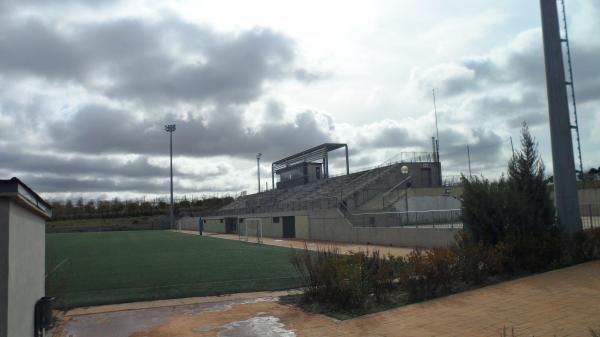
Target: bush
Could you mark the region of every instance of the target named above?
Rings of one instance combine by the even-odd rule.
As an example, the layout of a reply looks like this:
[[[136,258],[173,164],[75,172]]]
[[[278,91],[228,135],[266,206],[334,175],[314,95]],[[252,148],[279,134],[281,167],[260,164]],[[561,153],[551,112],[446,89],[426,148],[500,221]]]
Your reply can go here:
[[[456,281],[460,279],[460,266],[458,257],[453,250],[445,248],[440,248],[436,249],[428,250],[415,249],[405,257],[405,269],[400,280],[400,283],[407,293],[410,301],[418,301],[432,298],[450,293],[455,285]]]
[[[503,240],[510,225],[509,213],[510,215],[509,201],[510,199],[508,185],[503,178],[496,182],[490,182],[489,180],[476,178],[470,179],[463,179],[462,212],[462,218],[463,222],[468,228],[472,240],[477,243],[481,242],[487,245],[493,245]]]
[[[504,273],[504,248],[502,244],[493,245],[485,245],[481,242],[476,243],[472,243],[468,238],[464,232],[460,232],[455,238],[455,244],[450,249],[454,251],[458,259],[462,281],[471,285],[479,285],[485,283],[489,277]]]
[[[588,261],[596,259],[600,259],[600,228],[592,228],[576,233],[568,240],[563,244],[564,256],[563,264],[570,264]]]
[[[302,251],[293,253],[291,260],[293,264],[299,271],[304,281],[305,286],[304,299],[308,301],[315,301],[332,304],[341,308],[350,309],[363,307],[372,294],[377,303],[384,302],[396,287],[396,276],[402,268],[403,260],[392,256],[382,257],[378,251],[352,253],[347,255],[341,254],[338,249],[329,249],[312,252],[305,247]]]
[[[299,270],[305,284],[304,301],[333,305],[339,309],[348,310],[363,308],[374,302],[379,304],[400,298],[411,301],[419,301],[434,298],[464,289],[467,285],[480,285],[489,283],[491,277],[512,277],[523,272],[540,271],[595,259],[600,259],[600,228],[584,231],[572,236],[550,230],[538,237],[506,235],[505,240],[494,244],[486,244],[481,241],[477,242],[463,231],[455,237],[455,245],[445,248],[439,248],[427,250],[415,249],[405,257],[381,256],[378,251],[352,253],[347,255],[341,254],[338,249],[329,249],[312,252],[305,247],[303,251],[295,251],[291,258],[293,265]]]

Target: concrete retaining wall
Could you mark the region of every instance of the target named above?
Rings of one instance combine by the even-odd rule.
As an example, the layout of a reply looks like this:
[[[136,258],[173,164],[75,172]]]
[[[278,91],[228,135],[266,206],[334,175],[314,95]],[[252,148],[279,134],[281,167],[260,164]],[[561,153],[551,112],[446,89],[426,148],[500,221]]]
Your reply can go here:
[[[263,236],[268,237],[279,238],[283,237],[283,223],[282,216],[295,216],[295,221],[296,239],[309,239],[309,219],[305,212],[292,212],[293,214],[255,214],[241,215],[239,218],[247,219],[252,218],[260,218],[262,222]],[[216,233],[225,233],[225,222],[224,218],[214,217],[204,217],[205,225],[205,231]],[[179,220],[181,224],[181,229],[197,231],[197,227],[198,217],[184,217]],[[255,231],[255,226],[249,226],[248,229],[249,233]],[[239,223],[240,229],[245,223]]]
[[[226,231],[225,224],[224,220],[216,219],[206,219],[205,226],[204,230],[208,232],[219,233],[225,233]],[[197,222],[197,217],[193,219]]]
[[[281,216],[287,215],[295,217],[296,238],[317,241],[326,241],[373,244],[408,247],[424,247],[429,248],[445,246],[452,243],[459,229],[439,228],[416,228],[394,227],[355,227],[336,209],[311,211],[307,214],[250,214],[246,217],[241,214],[240,218],[261,218],[263,223],[263,237],[282,238],[282,221]],[[220,222],[221,218],[215,217],[206,217],[205,230],[209,232],[225,233],[225,224]],[[256,233],[255,225],[248,225],[248,233]],[[185,223],[197,223],[197,218],[186,218]],[[280,217],[279,223],[273,223],[273,216]]]
[[[309,217],[305,215],[298,215],[296,216],[295,217],[295,225],[296,237],[297,239],[301,239],[308,240],[310,237],[310,226]]]
[[[422,247],[429,248],[446,246],[452,242],[459,229],[439,228],[415,228],[393,227],[355,227],[346,220],[338,210],[317,211],[310,215],[310,240],[321,241],[331,241],[355,243],[363,243],[407,247]]]

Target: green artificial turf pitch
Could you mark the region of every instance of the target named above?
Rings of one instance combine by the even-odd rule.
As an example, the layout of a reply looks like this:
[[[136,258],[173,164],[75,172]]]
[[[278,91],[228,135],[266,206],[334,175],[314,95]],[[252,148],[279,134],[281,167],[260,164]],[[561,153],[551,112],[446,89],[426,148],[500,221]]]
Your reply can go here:
[[[160,299],[215,295],[230,293],[287,289],[301,286],[299,275],[290,262],[291,249],[208,237],[202,237],[166,231],[130,231],[122,232],[46,234],[46,269],[48,274],[46,279],[47,295],[57,297],[58,306],[64,308]]]

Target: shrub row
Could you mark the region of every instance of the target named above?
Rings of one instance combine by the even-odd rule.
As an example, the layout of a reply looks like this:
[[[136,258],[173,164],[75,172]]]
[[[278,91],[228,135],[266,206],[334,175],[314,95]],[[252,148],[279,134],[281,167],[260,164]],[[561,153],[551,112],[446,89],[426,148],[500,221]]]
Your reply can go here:
[[[437,297],[472,287],[487,284],[497,279],[504,279],[532,272],[537,272],[600,258],[600,227],[571,236],[561,235],[535,241],[520,240],[509,244],[503,242],[493,245],[472,242],[465,234],[458,234],[455,244],[449,247],[426,250],[416,249],[404,257],[382,256],[377,250],[342,254],[336,249],[324,249],[313,252],[306,248],[292,254],[292,262],[302,275],[305,285],[304,300],[330,305],[345,310],[363,308],[368,305],[392,302],[399,299],[406,302],[414,302]]]

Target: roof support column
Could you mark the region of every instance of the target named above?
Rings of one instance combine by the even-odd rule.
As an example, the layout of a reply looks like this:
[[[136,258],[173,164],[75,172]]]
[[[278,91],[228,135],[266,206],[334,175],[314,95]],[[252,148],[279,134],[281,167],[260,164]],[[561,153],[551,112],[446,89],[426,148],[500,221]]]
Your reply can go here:
[[[345,146],[346,165],[346,167],[347,175],[349,175],[349,160],[348,151],[348,147],[345,143],[344,147]]]

